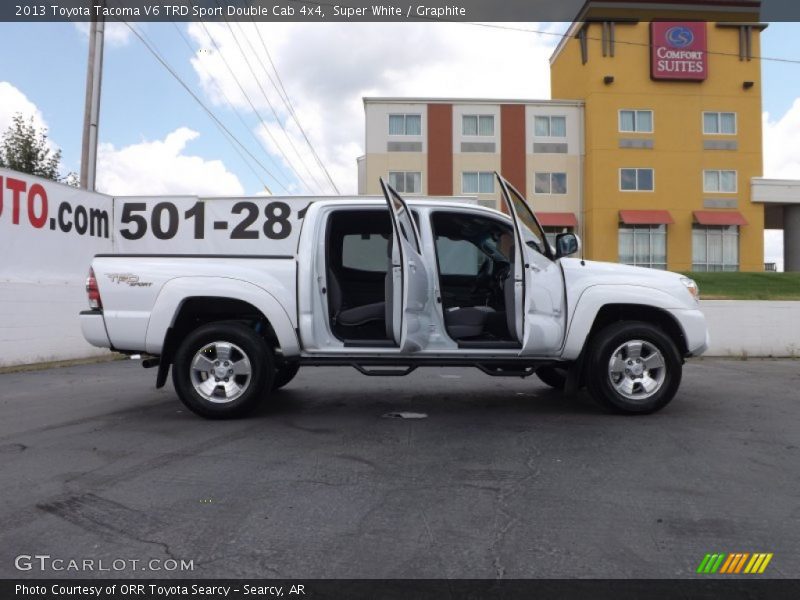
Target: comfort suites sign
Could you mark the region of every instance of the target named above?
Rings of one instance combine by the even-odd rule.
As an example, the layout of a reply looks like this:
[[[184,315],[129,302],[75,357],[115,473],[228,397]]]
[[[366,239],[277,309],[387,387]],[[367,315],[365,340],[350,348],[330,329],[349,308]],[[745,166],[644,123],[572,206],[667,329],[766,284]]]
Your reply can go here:
[[[651,23],[651,77],[655,80],[684,80],[701,81],[707,79],[708,69],[706,22],[666,22],[660,21]]]

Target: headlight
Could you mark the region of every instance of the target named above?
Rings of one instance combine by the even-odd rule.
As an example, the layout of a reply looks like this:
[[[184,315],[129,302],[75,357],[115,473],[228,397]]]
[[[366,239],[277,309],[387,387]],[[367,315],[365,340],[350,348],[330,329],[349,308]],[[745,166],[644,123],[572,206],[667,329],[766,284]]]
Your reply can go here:
[[[700,300],[699,288],[696,282],[690,278],[682,277],[680,280],[694,298],[696,302]]]

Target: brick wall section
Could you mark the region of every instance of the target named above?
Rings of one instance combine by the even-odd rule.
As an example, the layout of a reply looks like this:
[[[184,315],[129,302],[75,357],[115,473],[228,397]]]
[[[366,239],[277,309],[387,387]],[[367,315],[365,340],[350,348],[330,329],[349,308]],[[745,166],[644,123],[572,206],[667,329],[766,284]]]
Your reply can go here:
[[[427,194],[432,195],[443,195],[448,196],[453,194],[453,112],[451,104],[440,104],[429,104],[427,113],[428,119],[427,127],[428,143],[428,185]]]
[[[524,105],[518,105],[502,104],[501,109],[501,129],[500,133],[501,143],[501,175],[507,179],[521,194],[526,195],[526,149],[525,142],[526,130]]]

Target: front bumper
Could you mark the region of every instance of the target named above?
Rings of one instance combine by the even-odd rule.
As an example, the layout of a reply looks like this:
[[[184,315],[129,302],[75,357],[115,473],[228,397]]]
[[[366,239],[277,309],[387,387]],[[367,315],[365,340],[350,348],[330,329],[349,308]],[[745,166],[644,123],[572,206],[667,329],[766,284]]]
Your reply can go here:
[[[687,356],[700,356],[709,348],[710,338],[705,316],[699,308],[697,309],[673,309],[669,311],[680,325],[686,342],[687,350]]]
[[[111,345],[105,325],[102,311],[96,310],[81,311],[79,316],[80,320],[81,328],[84,338],[92,345],[103,348],[110,348]]]

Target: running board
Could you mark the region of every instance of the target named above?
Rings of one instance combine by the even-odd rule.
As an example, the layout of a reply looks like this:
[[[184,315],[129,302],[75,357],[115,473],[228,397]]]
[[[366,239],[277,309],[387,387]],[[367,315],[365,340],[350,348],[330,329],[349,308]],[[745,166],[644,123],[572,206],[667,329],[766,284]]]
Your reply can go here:
[[[519,377],[523,378],[528,377],[534,374],[537,367],[532,366],[524,367],[516,367],[508,368],[508,365],[504,366],[492,366],[481,363],[474,365],[483,372],[491,376],[498,377]]]
[[[398,366],[398,368],[391,369],[385,369],[377,368],[369,369],[360,364],[354,363],[351,365],[362,374],[368,376],[405,376],[416,370],[417,366]]]
[[[366,376],[406,376],[420,367],[457,368],[470,367],[477,368],[486,374],[497,377],[529,377],[539,368],[546,365],[563,364],[552,360],[537,360],[525,357],[465,357],[461,358],[426,356],[369,356],[359,357],[329,356],[305,356],[300,358],[300,366],[351,366]]]

